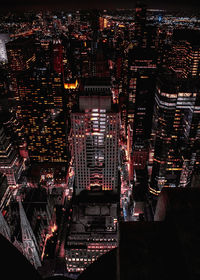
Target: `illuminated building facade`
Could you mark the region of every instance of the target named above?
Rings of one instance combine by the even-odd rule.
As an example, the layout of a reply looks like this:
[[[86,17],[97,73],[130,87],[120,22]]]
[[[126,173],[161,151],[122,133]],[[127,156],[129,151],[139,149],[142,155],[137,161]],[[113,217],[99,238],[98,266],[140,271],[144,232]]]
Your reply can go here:
[[[148,149],[148,142],[150,138],[152,121],[154,99],[155,89],[155,77],[157,69],[157,54],[154,49],[146,48],[134,48],[129,50],[128,59],[129,63],[128,70],[128,89],[127,89],[129,96],[128,95],[129,100],[127,114],[128,119],[127,121],[131,128],[131,134],[128,136],[131,140],[131,144],[134,155],[132,158],[134,162],[133,161],[133,165],[136,169],[145,165],[141,164],[141,159]],[[145,156],[143,163],[147,162]]]
[[[130,110],[132,108],[133,113],[133,117],[128,117],[129,120],[128,123],[132,123],[132,127],[133,125],[135,116],[136,102],[139,112],[140,110],[140,103],[145,102],[144,97],[151,99],[148,93],[148,90],[152,97],[153,87],[153,83],[151,86],[150,81],[154,80],[153,74],[155,74],[157,67],[157,56],[155,51],[151,49],[139,48],[135,48],[129,51],[128,58],[129,63],[128,68],[128,93],[129,97],[128,98]],[[145,97],[144,96],[145,93]]]
[[[95,95],[93,96],[80,96],[79,101],[79,105],[80,111],[71,114],[72,132],[71,131],[72,145],[72,155],[74,156],[75,170],[75,176],[76,194],[79,194],[83,190],[111,190],[116,193],[118,189],[118,152],[119,130],[120,118],[119,113],[111,111],[111,96],[99,96]]]
[[[96,260],[102,255],[106,253],[111,250],[117,246],[117,225],[118,205],[115,199],[110,198],[106,201],[104,195],[97,197],[87,196],[83,199],[79,198],[77,200],[73,205],[73,213],[71,226],[69,235],[67,240],[66,247],[66,260],[67,268],[68,272],[80,273],[88,266]]]
[[[24,133],[24,127],[22,123],[17,119],[15,111],[12,109],[10,109],[11,112],[1,110],[3,111],[0,113],[0,117],[7,134],[9,135],[11,141],[13,146],[15,149],[19,149],[19,152],[22,158],[27,159],[28,157],[28,155],[26,147],[27,146]]]
[[[155,99],[152,134],[154,139],[151,148],[150,153],[153,153],[153,165],[150,190],[153,194],[157,194],[161,190],[163,186],[173,187],[182,186],[190,186],[195,163],[199,166],[198,158],[199,152],[198,146],[199,140],[199,88],[198,81],[193,79],[188,80],[177,80],[173,72],[166,72],[158,81]]]
[[[24,165],[23,160],[19,155],[16,150],[17,149],[14,149],[10,140],[6,135],[6,134],[4,129],[2,125],[0,128],[0,172],[4,174],[7,178],[8,185],[11,186],[16,186],[19,179],[24,168]]]
[[[153,129],[152,127],[153,135],[153,145],[151,146],[150,153],[154,150],[153,162],[153,166],[151,178],[151,187],[156,190],[160,191],[163,186],[177,186],[179,182],[180,173],[182,168],[182,161],[178,146],[179,145],[177,136],[178,132],[178,121],[180,121],[177,115],[180,109],[176,108],[178,91],[176,80],[176,76],[168,72],[160,76],[162,78],[158,81],[156,94],[155,95],[155,102],[153,120]]]
[[[8,42],[6,45],[8,60],[8,61],[11,71],[15,72],[18,71],[28,70],[34,63],[36,59],[35,44],[36,43],[34,39],[26,38],[21,39],[21,38],[16,39],[16,40]]]
[[[103,254],[116,247],[117,243],[117,228],[119,200],[119,176],[118,169],[119,139],[119,123],[120,125],[119,113],[112,108],[111,103],[111,96],[103,91],[98,93],[86,90],[85,94],[79,97],[79,111],[71,114],[72,132],[71,130],[72,146],[72,156],[74,157],[75,175],[75,197],[72,208],[72,221],[70,231],[66,245],[66,256],[67,270],[70,272],[81,272],[90,264]]]
[[[146,21],[146,6],[144,2],[145,1],[138,1],[136,2],[135,15],[135,34],[134,38],[136,42],[137,46],[141,47],[145,47],[145,37]]]
[[[97,77],[99,78],[110,77],[109,62],[108,63],[109,57],[107,51],[104,46],[102,42],[103,41],[95,42],[85,41],[84,46],[80,46],[79,53],[79,58],[78,62],[80,65],[80,71],[79,69],[82,78]]]
[[[0,207],[1,211],[4,210],[4,203],[5,193],[6,193],[8,189],[8,185],[6,176],[1,173],[0,174]]]
[[[18,96],[17,98],[19,102],[17,112],[18,116],[24,124],[28,147],[29,156],[32,161],[43,162],[67,162],[67,152],[64,105],[64,89],[62,75],[49,70],[45,67],[36,67],[32,72],[27,75],[23,73],[18,78]]]
[[[200,32],[197,30],[185,30],[175,29],[173,33],[172,42],[172,48],[168,63],[170,68],[177,73],[177,74],[180,78],[184,78],[197,77],[200,75],[200,39],[199,41]]]
[[[147,144],[143,141],[140,142],[140,144],[138,140],[134,145],[133,148],[132,156],[133,168],[136,170],[143,169],[147,166],[149,150]]]
[[[6,44],[9,40],[9,35],[7,34],[0,34],[0,62],[3,63],[7,63],[8,61],[6,48]]]
[[[200,172],[200,159],[199,161],[200,153],[199,145],[200,137],[200,130],[199,132],[200,124],[199,120],[200,116],[200,98],[199,83],[198,79],[190,79],[182,83],[181,87],[179,88],[178,101],[177,103],[180,109],[182,121],[182,129],[183,131],[180,136],[181,141],[183,141],[183,150],[182,154],[183,160],[183,164],[180,181],[180,186],[184,187],[188,187],[192,186],[195,178],[198,179]]]
[[[54,71],[59,74],[63,73],[63,47],[60,40],[54,40],[53,45],[53,63]]]

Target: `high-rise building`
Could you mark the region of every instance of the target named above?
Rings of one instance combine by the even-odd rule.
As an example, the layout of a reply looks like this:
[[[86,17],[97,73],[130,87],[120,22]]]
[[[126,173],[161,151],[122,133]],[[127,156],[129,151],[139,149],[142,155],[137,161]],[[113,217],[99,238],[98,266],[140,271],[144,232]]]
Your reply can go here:
[[[129,49],[128,58],[128,84],[129,106],[131,111],[131,108],[133,112],[133,116],[128,117],[128,123],[132,123],[132,127],[133,125],[135,116],[136,100],[137,97],[137,102],[141,103],[142,101],[138,102],[141,98],[141,93],[144,93],[148,91],[152,96],[153,92],[153,82],[151,86],[150,81],[153,81],[153,74],[155,74],[157,67],[157,55],[155,51],[151,49],[139,48]],[[145,101],[144,95],[142,99],[144,103]],[[147,98],[152,98],[146,94]]]
[[[79,110],[71,114],[71,118],[72,128],[71,132],[72,142],[72,153],[75,169],[75,197],[73,201],[72,212],[72,221],[66,245],[66,256],[67,270],[70,272],[81,272],[90,264],[103,254],[116,247],[117,237],[117,225],[119,201],[119,176],[118,172],[119,132],[120,117],[118,112],[112,107],[110,94],[99,92],[86,91],[85,94],[79,97]]]
[[[22,73],[22,75],[18,77],[18,107],[17,114],[19,118],[23,123],[25,128],[25,133],[27,138],[28,150],[31,161],[43,162],[47,161],[52,162],[67,162],[67,157],[65,120],[64,105],[64,88],[62,75],[49,70],[45,67],[37,67],[30,73]]]
[[[137,46],[141,47],[145,47],[145,37],[146,19],[146,6],[144,2],[145,1],[138,1],[136,2],[135,15],[135,34],[134,38],[136,41]]]
[[[15,72],[18,71],[28,70],[34,63],[36,59],[35,45],[36,41],[34,39],[30,38],[22,38],[24,39],[19,38],[15,40],[8,42],[6,45],[8,60],[8,61],[11,71]]]
[[[88,96],[80,96],[79,101],[79,111],[71,114],[72,132],[71,131],[72,143],[72,154],[74,157],[76,194],[79,194],[83,190],[111,190],[116,193],[118,189],[118,152],[119,130],[120,118],[119,113],[111,111],[111,96],[96,96],[98,95]]]
[[[128,124],[131,128],[129,137],[130,145],[132,149],[134,154],[133,159],[133,164],[136,169],[144,165],[140,162],[147,162],[146,157],[141,161],[141,157],[145,156],[148,149],[148,142],[150,138],[152,119],[154,101],[155,89],[155,76],[157,69],[157,54],[154,49],[146,48],[138,48],[138,47],[129,50],[128,56],[129,60],[128,69],[128,89],[127,87],[129,101],[127,111],[127,117]]]
[[[199,119],[200,115],[200,100],[199,83],[198,79],[186,79],[188,80],[182,81],[181,85],[179,89],[178,100],[177,104],[179,105],[180,110],[181,124],[182,128],[182,132],[180,132],[180,139],[182,143],[183,149],[182,153],[183,163],[180,181],[179,185],[185,187],[189,187],[194,185],[194,179],[198,181],[198,179],[200,172],[200,159],[199,161],[200,153],[199,145],[200,139],[200,123]]]
[[[2,212],[4,209],[4,205],[7,203],[6,194],[8,191],[9,193],[7,180],[6,176],[1,173],[0,174],[0,208]]]
[[[86,194],[88,195],[82,195],[75,200],[72,207],[72,218],[71,225],[65,248],[66,263],[68,272],[79,273],[101,256],[117,246],[117,230],[118,204],[116,197],[103,195]]]
[[[179,77],[181,78],[198,77],[200,74],[200,47],[199,32],[200,31],[196,30],[175,29],[173,33],[171,55],[169,51],[169,57],[168,64],[169,68],[176,72]]]
[[[0,131],[0,172],[4,174],[7,178],[8,185],[11,186],[16,186],[19,179],[24,168],[24,164],[23,160],[18,153],[16,149],[14,149],[10,140],[6,135],[5,131],[2,125],[1,124]]]
[[[152,171],[150,191],[155,194],[161,190],[163,186],[173,187],[178,186],[190,186],[192,175],[194,171],[194,165],[199,166],[198,158],[199,152],[198,146],[199,140],[199,84],[198,80],[192,79],[182,80],[178,80],[174,73],[166,71],[160,75],[157,84],[157,89],[155,97],[155,102],[153,118],[152,139],[153,139],[150,154],[150,158],[153,158],[153,167]]]
[[[7,34],[0,34],[0,62],[3,63],[7,63],[8,61],[6,48],[6,44],[9,40],[9,35]]]
[[[153,145],[151,146],[150,153],[154,152],[153,161],[153,166],[151,178],[151,187],[156,191],[160,191],[163,186],[177,186],[179,182],[179,178],[182,166],[182,161],[181,156],[179,152],[178,145],[178,140],[177,136],[178,130],[178,121],[180,121],[177,114],[179,113],[178,108],[176,108],[178,91],[176,76],[172,72],[167,72],[161,74],[157,83],[157,91],[155,95],[155,104],[154,109],[152,135],[153,133]]]

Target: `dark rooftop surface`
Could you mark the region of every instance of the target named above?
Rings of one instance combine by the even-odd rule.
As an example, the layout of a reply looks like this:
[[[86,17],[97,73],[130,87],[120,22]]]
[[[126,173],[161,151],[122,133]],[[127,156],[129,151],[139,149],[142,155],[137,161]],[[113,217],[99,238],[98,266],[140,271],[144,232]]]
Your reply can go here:
[[[95,85],[104,86],[110,86],[111,88],[111,79],[109,78],[104,77],[106,78],[94,77],[96,78],[91,77],[93,78],[86,78],[83,82],[85,87],[86,86],[94,86],[92,85],[97,86]]]
[[[177,90],[178,80],[176,75],[175,72],[172,71],[166,68],[162,68],[159,72],[157,82],[158,80],[158,85],[162,91],[174,94]]]
[[[119,200],[119,195],[115,194],[114,195],[112,191],[104,191],[97,193],[92,193],[89,191],[85,190],[81,192],[80,195],[74,197],[74,203],[93,203],[109,203],[118,202]]]
[[[7,43],[6,46],[8,48],[16,48],[20,47],[20,48],[22,47],[27,48],[27,44],[32,47],[35,42],[36,44],[36,40],[35,39],[31,37],[26,38],[22,37],[24,38],[18,38],[14,40]]]
[[[140,48],[139,47],[129,50],[129,58],[132,59],[141,60],[139,59],[145,60],[149,60],[156,59],[157,57],[157,51],[153,49],[149,48]]]
[[[158,223],[160,222],[130,222],[128,223],[122,223],[120,227],[119,256],[119,263],[118,263],[120,279],[126,280],[131,279],[149,279],[155,280],[160,279],[164,280],[171,279],[188,279],[188,273],[186,264],[182,253],[182,249],[176,235],[176,231],[164,222]]]
[[[187,41],[193,45],[198,45],[199,47],[200,43],[200,32],[199,30],[187,29],[175,29],[173,33],[173,40],[178,41],[186,40]]]

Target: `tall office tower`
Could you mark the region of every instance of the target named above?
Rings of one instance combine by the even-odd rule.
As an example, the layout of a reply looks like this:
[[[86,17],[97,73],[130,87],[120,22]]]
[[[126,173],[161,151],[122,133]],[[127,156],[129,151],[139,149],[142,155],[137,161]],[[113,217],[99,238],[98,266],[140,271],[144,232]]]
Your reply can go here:
[[[108,59],[108,53],[106,53],[106,49],[104,48],[103,47],[102,43],[98,43],[97,48],[94,49],[92,53],[84,52],[81,53],[82,58],[81,67],[82,77],[97,77],[99,78],[108,77],[106,78],[110,77],[110,73]]]
[[[136,41],[137,46],[141,47],[145,47],[146,46],[145,37],[146,19],[146,6],[144,2],[145,1],[138,1],[136,2],[135,15],[135,34],[134,38]]]
[[[144,46],[147,48],[156,48],[156,49],[158,48],[159,36],[158,30],[157,26],[152,25],[148,24],[150,25],[146,25],[144,36]]]
[[[19,149],[20,156],[25,159],[28,159],[27,143],[26,142],[25,136],[24,125],[17,119],[16,114],[14,110],[13,110],[10,112],[5,113],[3,112],[2,114],[6,114],[2,118],[4,126],[9,135],[12,142],[14,148]]]
[[[95,189],[102,190],[111,190],[117,194],[118,188],[118,152],[119,130],[120,118],[119,113],[113,112],[111,110],[111,96],[98,96],[80,96],[79,101],[79,107],[80,111],[71,114],[72,132],[72,155],[74,156],[75,172],[75,183],[76,187],[75,190],[77,195],[83,190],[91,190]]]
[[[92,76],[97,77],[109,77],[110,75],[110,73],[108,65],[108,60],[104,53],[103,52],[103,48],[102,50],[100,46],[97,50],[97,52],[93,58],[92,61]]]
[[[167,72],[160,74],[157,83],[157,90],[155,96],[155,102],[153,120],[153,126],[152,130],[153,138],[153,144],[150,149],[150,158],[153,158],[153,165],[151,177],[151,182],[150,191],[154,193],[159,192],[163,186],[178,186],[179,182],[182,165],[182,161],[179,149],[178,135],[178,114],[179,110],[180,109],[176,108],[178,89],[177,84],[176,75],[171,72]]]
[[[0,37],[0,62],[3,63],[7,63],[8,61],[6,47],[6,43],[8,43],[9,39],[9,35],[7,34],[2,34],[1,32]]]
[[[143,163],[147,161],[146,154],[148,147],[148,142],[150,138],[152,117],[154,101],[155,87],[155,76],[157,68],[157,54],[154,49],[146,48],[135,48],[129,51],[128,57],[129,55],[128,76],[128,86],[127,90],[129,94],[129,101],[127,113],[128,113],[128,125],[130,125],[130,145],[133,149],[133,163],[136,169],[139,168],[144,167]]]
[[[80,96],[79,103],[79,110],[71,114],[72,129],[71,133],[72,139],[72,155],[74,159],[75,173],[75,198],[73,202],[72,222],[66,246],[66,256],[67,270],[70,272],[81,272],[90,264],[103,254],[107,252],[116,246],[117,236],[117,225],[119,193],[118,155],[119,151],[118,143],[119,139],[119,126],[120,122],[119,113],[112,108],[111,103],[111,96],[103,94],[93,95],[90,91],[84,96]]]
[[[183,187],[187,187],[194,186],[195,182],[198,182],[200,173],[200,150],[199,146],[200,142],[200,105],[200,89],[199,91],[200,85],[198,79],[186,79],[188,80],[183,80],[179,89],[178,102],[180,109],[180,114],[182,121],[183,130],[180,134],[180,139],[182,143],[183,148],[182,149],[182,153],[183,163],[180,181],[179,185]]]
[[[153,158],[153,165],[150,190],[152,193],[156,194],[161,190],[163,186],[189,186],[191,183],[191,179],[194,169],[195,162],[199,165],[198,161],[199,125],[199,82],[196,80],[177,80],[176,75],[171,72],[165,72],[160,75],[157,84],[157,89],[155,97],[155,103],[153,119],[153,127],[152,132],[153,140],[150,153],[152,153],[149,158]]]
[[[171,55],[169,52],[168,64],[169,68],[176,72],[180,78],[197,77],[199,77],[200,73],[200,42],[199,38],[200,34],[199,30],[179,29],[175,29],[173,33],[172,42],[172,46]]]
[[[34,63],[36,59],[35,46],[36,41],[34,39],[30,38],[22,38],[24,39],[19,38],[15,40],[8,42],[6,45],[8,60],[8,61],[11,71],[15,72],[18,71],[28,70]]]
[[[8,97],[9,91],[9,73],[8,66],[6,63],[5,65],[1,65],[0,68],[0,94],[1,98],[6,97]],[[0,109],[1,110],[3,106],[2,107],[2,102],[0,102]]]
[[[5,198],[7,192],[9,192],[8,187],[7,179],[6,176],[1,173],[0,174],[0,209],[3,213],[4,209],[4,207],[7,203],[6,198],[6,196]],[[4,203],[5,201],[6,203]]]
[[[7,178],[8,184],[10,186],[16,186],[17,182],[19,179],[23,170],[24,166],[22,158],[18,155],[17,151],[13,148],[12,144],[9,139],[6,135],[3,126],[1,126],[0,131],[0,172],[4,174]]]
[[[92,31],[93,31],[92,38],[94,42],[97,42],[98,33],[99,29],[99,11],[95,9],[91,10],[90,9],[89,15],[89,19]]]
[[[9,70],[8,74],[9,78],[9,90],[11,94],[13,94],[14,97],[17,102],[19,101],[18,90],[17,79],[17,75],[23,71],[26,71],[32,68],[35,63],[36,59],[36,40],[32,38],[18,38],[18,39],[8,42],[6,45],[8,60],[8,64]],[[25,148],[27,144],[26,141],[23,128],[23,123],[18,117],[16,104],[13,104],[12,107],[13,115],[17,116],[16,120],[19,124],[19,125],[22,129],[18,130],[18,140],[19,138],[21,142],[20,144],[21,148],[19,149],[23,150],[23,154],[25,152],[27,158],[27,152]]]
[[[53,43],[53,63],[54,71],[59,74],[63,73],[63,47],[60,40],[54,40]]]
[[[146,81],[150,81],[147,79],[151,79],[153,78],[153,74],[155,74],[157,67],[157,55],[155,51],[151,49],[139,48],[135,48],[131,50],[129,50],[128,59],[128,83],[129,107],[133,109],[134,115],[135,111],[136,97],[138,96],[138,103],[140,98],[138,93],[137,95],[137,91],[143,91],[138,89],[145,86],[144,84],[146,84],[146,90],[148,89],[148,84],[147,86]],[[130,121],[127,122],[129,123],[134,123],[134,118],[130,117]],[[138,84],[140,80],[140,86],[139,88]],[[151,91],[153,90],[151,86]]]
[[[45,67],[38,66],[29,73],[22,73],[18,78],[18,101],[19,99],[17,114],[24,124],[27,141],[30,160],[38,162],[67,162],[67,153],[66,134],[65,123],[64,100],[64,89],[62,75],[54,72]]]
[[[16,149],[14,149],[10,140],[6,135],[5,131],[2,125],[0,127],[0,172],[4,174],[7,178],[8,185],[11,186],[16,186],[24,167],[24,163],[22,158],[18,154]]]

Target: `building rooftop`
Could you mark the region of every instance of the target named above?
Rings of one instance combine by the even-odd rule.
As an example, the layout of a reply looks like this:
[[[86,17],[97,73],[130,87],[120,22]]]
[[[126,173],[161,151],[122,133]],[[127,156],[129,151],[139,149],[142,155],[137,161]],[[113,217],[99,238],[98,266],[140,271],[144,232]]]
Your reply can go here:
[[[138,48],[130,49],[129,52],[129,59],[140,60],[149,60],[156,59],[157,57],[157,51],[151,48],[144,48],[136,47]]]
[[[178,84],[178,80],[175,72],[166,68],[162,68],[158,74],[157,83],[161,90],[162,91],[170,93],[176,93]]]
[[[85,86],[100,86],[111,87],[111,82],[110,78],[105,78],[107,77],[103,78],[97,77],[93,77],[91,78],[87,78],[83,80],[84,87]]]
[[[104,191],[92,193],[92,192],[85,190],[81,192],[80,195],[74,197],[74,203],[114,203],[119,202],[119,195],[115,194],[114,195],[112,191]]]
[[[31,46],[32,47],[34,46],[32,45],[36,43],[36,40],[34,38],[30,37],[26,38],[22,37],[20,37],[16,39],[12,41],[11,41],[6,44],[6,48],[27,48],[27,44]]]
[[[87,109],[105,109],[106,111],[110,111],[111,109],[111,96],[100,96],[95,94],[97,93],[92,93],[95,95],[85,96],[81,95],[79,98],[79,105],[80,111],[83,111]]]
[[[172,37],[174,41],[186,41],[190,43],[190,44],[194,46],[196,45],[200,46],[200,32],[199,30],[189,29],[175,29],[173,32],[173,37]]]
[[[160,195],[155,217],[156,221],[152,222],[121,222],[119,225],[119,241],[118,248],[103,256],[79,276],[79,280],[101,279],[108,280],[129,280],[133,279],[138,280],[159,280],[180,279],[189,280],[198,279],[200,274],[200,253],[199,237],[200,225],[200,188],[191,188],[187,189],[177,188],[164,188]]]

